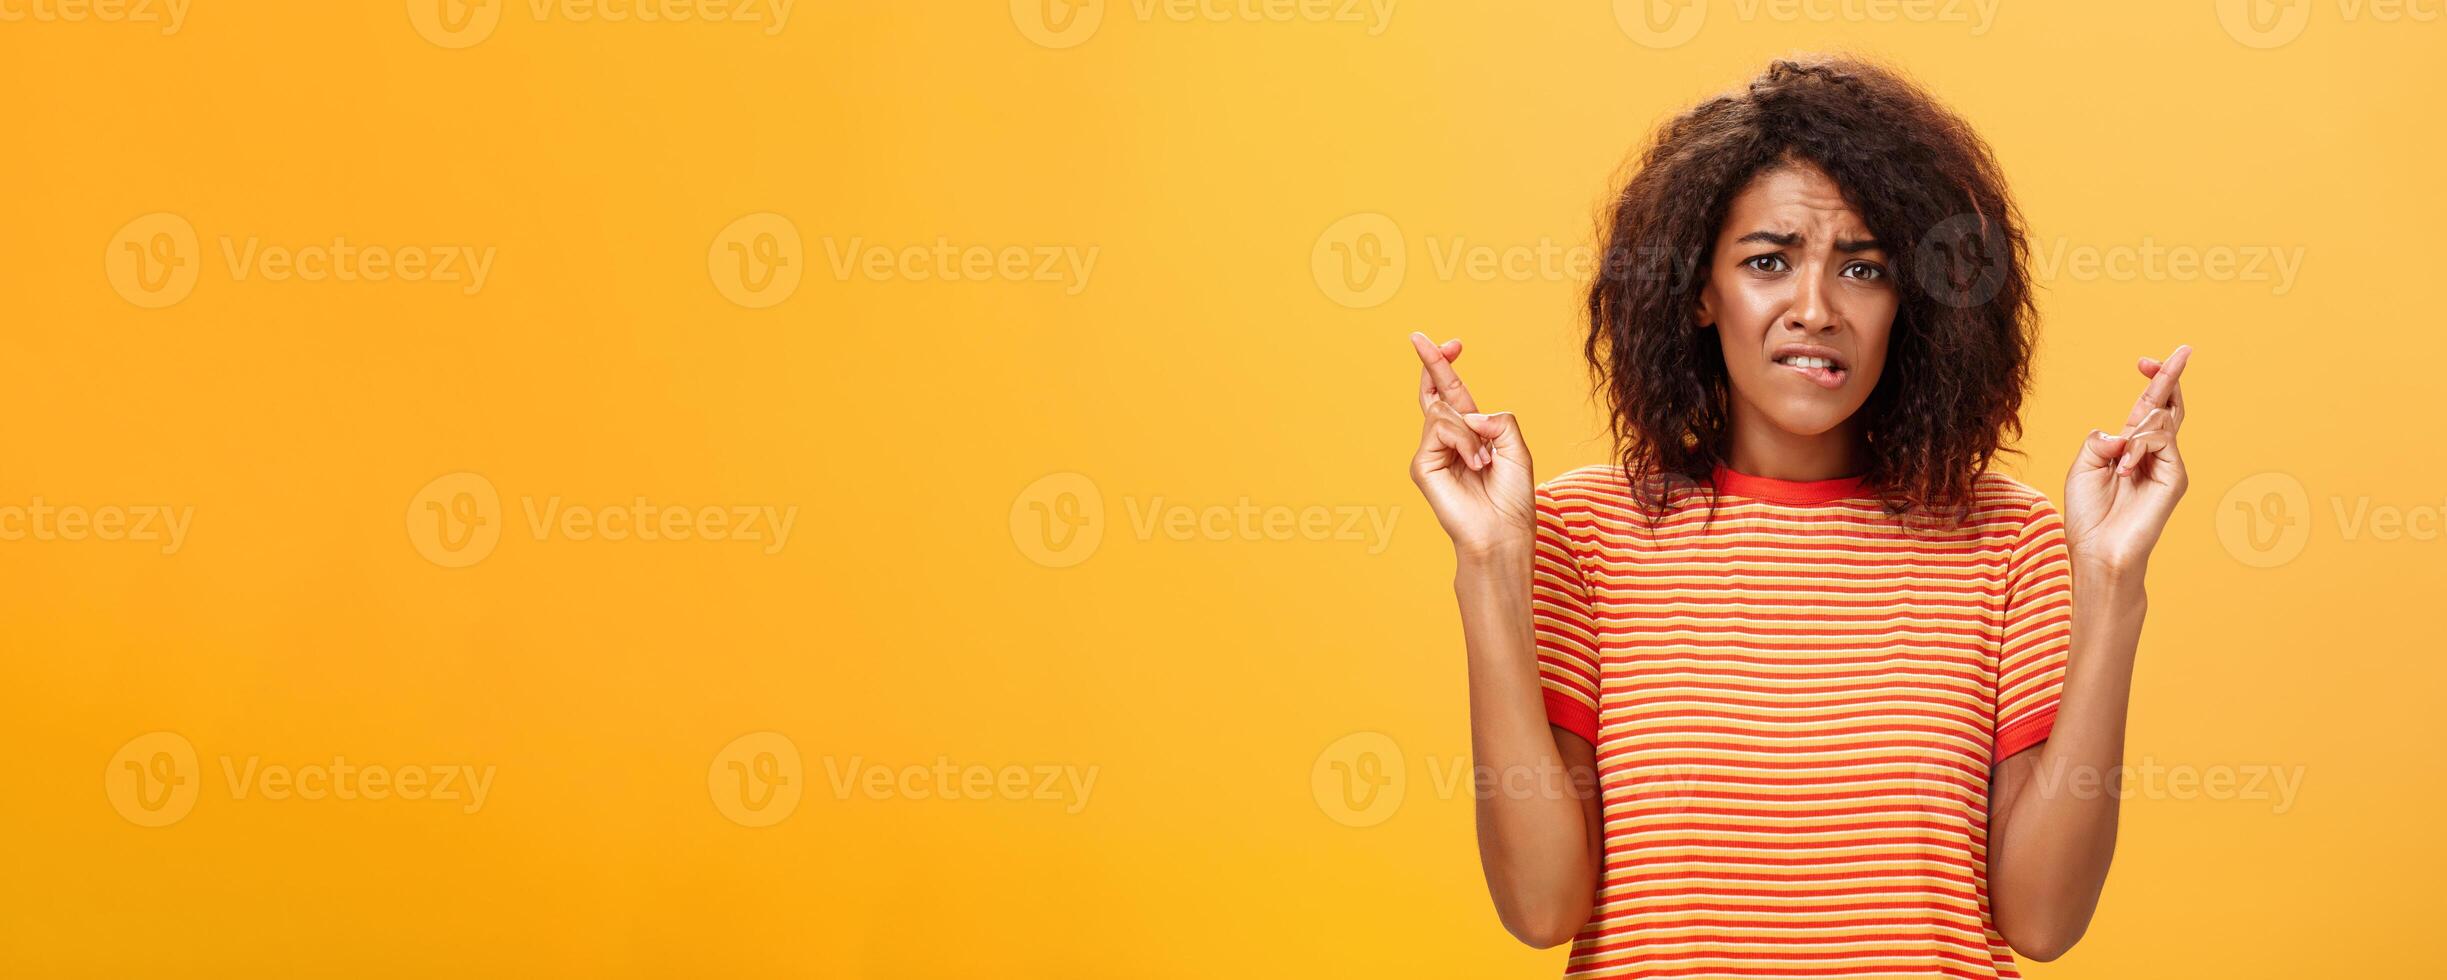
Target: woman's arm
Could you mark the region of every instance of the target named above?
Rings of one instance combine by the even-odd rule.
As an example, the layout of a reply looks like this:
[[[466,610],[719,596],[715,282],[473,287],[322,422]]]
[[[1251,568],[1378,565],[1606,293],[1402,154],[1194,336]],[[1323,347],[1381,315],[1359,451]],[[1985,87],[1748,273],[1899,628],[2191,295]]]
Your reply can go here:
[[[2178,380],[2191,350],[2181,346],[2164,364],[2144,357],[2139,370],[2152,380],[2118,437],[2093,432],[2067,481],[2065,522],[2071,559],[2072,627],[2068,665],[2049,739],[1998,764],[1991,786],[1989,882],[1994,922],[2016,952],[2038,961],[2052,960],[2072,947],[2086,931],[2099,899],[2114,852],[2121,795],[2119,781],[2135,655],[2147,605],[2144,583],[2148,556],[2189,482],[2174,438],[2185,413]]]
[[[2072,641],[2056,717],[2049,739],[1999,764],[1992,782],[1989,877],[1993,915],[1998,929],[2019,954],[2038,961],[2054,960],[2081,938],[2096,908],[2113,855],[2121,802],[2111,780],[2122,762],[2132,670],[2146,603],[2139,576],[2108,568],[2084,568],[2077,555],[2073,579]]]
[[[1517,424],[1509,414],[1483,415],[1449,363],[1461,354],[1458,340],[1437,347],[1421,334],[1411,338],[1422,365],[1419,395],[1425,426],[1410,472],[1456,548],[1456,588],[1467,654],[1478,841],[1483,870],[1501,921],[1520,940],[1543,949],[1569,940],[1591,916],[1599,858],[1599,826],[1593,752],[1587,741],[1549,726],[1541,695],[1531,610],[1535,543],[1532,463]]]
[[[1482,868],[1502,922],[1516,938],[1542,949],[1568,941],[1588,921],[1593,908],[1601,839],[1592,747],[1585,739],[1548,724],[1540,690],[1530,618],[1531,556],[1526,545],[1483,556],[1460,555],[1455,583],[1467,648],[1472,747],[1477,776],[1476,825]]]

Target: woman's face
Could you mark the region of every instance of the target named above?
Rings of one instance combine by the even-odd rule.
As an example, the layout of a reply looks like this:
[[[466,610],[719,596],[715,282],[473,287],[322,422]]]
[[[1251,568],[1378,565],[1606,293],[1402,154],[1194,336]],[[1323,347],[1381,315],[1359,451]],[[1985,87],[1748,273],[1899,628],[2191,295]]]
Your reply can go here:
[[[1713,247],[1708,278],[1700,299],[1700,323],[1714,325],[1733,391],[1736,432],[1762,420],[1794,436],[1820,436],[1845,427],[1863,405],[1879,379],[1899,299],[1887,254],[1829,176],[1813,165],[1794,162],[1760,174],[1735,197]]]

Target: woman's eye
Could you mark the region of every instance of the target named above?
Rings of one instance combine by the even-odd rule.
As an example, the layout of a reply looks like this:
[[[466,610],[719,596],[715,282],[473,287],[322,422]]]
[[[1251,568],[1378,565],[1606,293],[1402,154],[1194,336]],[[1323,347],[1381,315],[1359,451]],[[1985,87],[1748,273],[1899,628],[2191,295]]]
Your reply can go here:
[[[1845,273],[1865,281],[1879,281],[1886,275],[1884,268],[1865,262],[1856,262],[1846,268]]]
[[[1745,265],[1755,271],[1770,273],[1784,271],[1785,261],[1781,255],[1769,254],[1753,257],[1745,261]]]

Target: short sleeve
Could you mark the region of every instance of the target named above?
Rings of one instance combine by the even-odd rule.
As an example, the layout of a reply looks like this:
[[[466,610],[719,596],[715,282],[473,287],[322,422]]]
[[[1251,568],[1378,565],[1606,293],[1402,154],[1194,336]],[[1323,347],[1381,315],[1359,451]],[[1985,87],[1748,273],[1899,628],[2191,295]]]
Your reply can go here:
[[[2002,641],[1993,690],[1993,764],[2049,738],[2055,718],[2070,648],[2072,620],[2071,566],[2062,517],[2054,504],[2041,495],[2032,503],[2008,562]]]
[[[1567,504],[1559,500],[1546,485],[1535,490],[1535,549],[1532,568],[1531,615],[1542,695],[1549,722],[1596,744],[1598,727],[1597,695],[1600,690],[1596,634],[1589,592],[1567,528]]]

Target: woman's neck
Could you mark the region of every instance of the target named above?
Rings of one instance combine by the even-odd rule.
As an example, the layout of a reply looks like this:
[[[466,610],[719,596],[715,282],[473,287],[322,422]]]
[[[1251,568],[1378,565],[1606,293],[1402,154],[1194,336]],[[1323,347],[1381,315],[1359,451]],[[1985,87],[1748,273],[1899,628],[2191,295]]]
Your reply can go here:
[[[1833,429],[1812,436],[1787,432],[1759,414],[1736,408],[1727,466],[1736,472],[1752,476],[1795,482],[1810,482],[1845,478],[1859,475],[1867,469],[1866,448],[1855,419],[1848,419]]]

